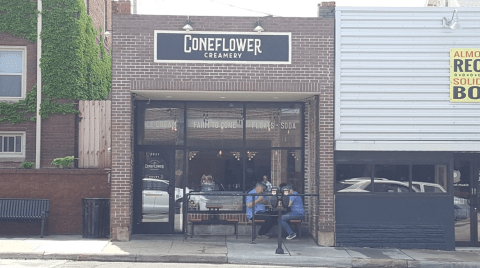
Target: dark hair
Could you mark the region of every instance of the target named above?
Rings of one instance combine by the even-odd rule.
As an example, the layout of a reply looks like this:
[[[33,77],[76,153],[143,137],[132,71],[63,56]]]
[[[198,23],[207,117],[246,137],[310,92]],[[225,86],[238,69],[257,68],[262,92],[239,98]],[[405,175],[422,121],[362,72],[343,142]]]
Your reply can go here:
[[[280,190],[281,189],[286,186],[288,185],[285,183],[281,183],[279,186]]]

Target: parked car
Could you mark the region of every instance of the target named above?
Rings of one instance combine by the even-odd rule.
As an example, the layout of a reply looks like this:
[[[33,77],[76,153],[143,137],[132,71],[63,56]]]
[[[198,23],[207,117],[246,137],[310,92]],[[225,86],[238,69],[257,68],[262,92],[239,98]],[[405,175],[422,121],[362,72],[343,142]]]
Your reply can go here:
[[[374,183],[373,192],[398,193],[402,193],[409,192],[409,186],[408,182],[403,182],[399,181],[389,180],[385,178],[374,178],[373,183]],[[359,178],[354,178],[346,180],[339,182],[339,188],[338,192],[372,192],[371,178],[367,177],[361,177]],[[420,191],[416,187],[412,187],[413,191],[418,192]]]
[[[168,214],[169,210],[169,193],[168,195],[169,181],[167,180],[154,179],[148,178],[143,178],[142,205],[142,214]],[[176,213],[179,213],[183,202],[183,189],[176,187],[174,191],[175,197],[174,196]],[[199,206],[204,207],[206,202],[202,196],[192,196],[190,200],[199,203]],[[190,190],[187,186],[186,193],[190,193]]]
[[[435,183],[431,183],[423,182],[412,181],[412,185],[419,189],[421,191],[419,192],[434,193],[446,193],[446,190],[440,185]]]

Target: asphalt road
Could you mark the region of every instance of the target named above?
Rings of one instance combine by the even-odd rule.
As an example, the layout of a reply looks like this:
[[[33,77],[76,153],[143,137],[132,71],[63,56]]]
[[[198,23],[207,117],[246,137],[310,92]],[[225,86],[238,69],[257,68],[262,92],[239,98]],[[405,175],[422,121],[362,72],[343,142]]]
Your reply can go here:
[[[276,266],[254,265],[217,264],[207,264],[185,263],[151,263],[129,262],[101,262],[79,261],[55,260],[22,260],[4,259],[0,259],[0,267],[4,268],[29,268],[33,267],[42,268],[151,268],[158,267],[181,268],[225,268],[229,267],[234,268],[248,268],[255,267],[282,268],[293,267],[291,266]]]

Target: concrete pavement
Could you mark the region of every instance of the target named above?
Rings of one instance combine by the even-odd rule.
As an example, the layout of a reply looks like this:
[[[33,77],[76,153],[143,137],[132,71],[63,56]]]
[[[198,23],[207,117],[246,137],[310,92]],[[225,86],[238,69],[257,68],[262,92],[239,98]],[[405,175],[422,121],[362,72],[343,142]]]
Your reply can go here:
[[[329,267],[426,267],[430,268],[447,267],[480,267],[480,249],[474,248],[460,248],[454,251],[382,249],[360,248],[318,247],[311,237],[306,237],[283,242],[284,255],[275,254],[278,244],[276,238],[264,239],[257,239],[256,244],[251,244],[251,236],[240,236],[238,240],[233,236],[197,236],[185,240],[183,235],[133,235],[130,242],[112,242],[107,239],[88,239],[77,236],[58,235],[60,236],[32,237],[6,237],[0,238],[0,259],[38,259],[131,262],[169,262],[192,263],[215,263],[275,265]]]

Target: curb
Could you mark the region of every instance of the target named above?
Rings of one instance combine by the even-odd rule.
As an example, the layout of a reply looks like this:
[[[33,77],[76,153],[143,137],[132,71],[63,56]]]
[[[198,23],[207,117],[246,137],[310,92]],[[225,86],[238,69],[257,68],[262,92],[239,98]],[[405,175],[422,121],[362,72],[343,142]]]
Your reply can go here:
[[[34,253],[27,252],[23,253],[0,253],[0,259],[43,260],[62,260],[85,261],[114,262],[154,262],[177,263],[204,263],[217,264],[270,265],[292,265],[284,261],[280,263],[269,260],[258,261],[252,260],[250,262],[228,261],[227,254],[184,255],[169,255],[147,254],[102,254],[94,253],[90,254],[60,253]],[[371,268],[470,268],[476,268],[480,267],[480,262],[461,262],[447,261],[443,262],[435,261],[423,261],[395,259],[364,259],[352,258],[349,266],[344,264],[349,261],[344,260],[337,263],[332,259],[315,258],[317,262],[313,266],[324,265],[331,267]],[[321,261],[329,259],[326,263]],[[312,266],[310,263],[305,266]],[[302,264],[297,262],[297,266]]]
[[[0,253],[0,259],[21,259],[26,260],[30,259],[41,260],[62,260],[85,261],[117,262],[146,262],[189,263],[204,263],[223,264],[227,264],[228,260],[226,254],[191,255],[175,255],[141,254],[99,254],[95,253],[89,254],[61,253]]]
[[[352,268],[382,268],[386,267],[391,268],[409,268],[408,262],[407,260],[389,259],[359,259],[355,258],[351,260],[352,266]]]
[[[408,261],[408,268],[476,268],[480,267],[480,262],[451,262],[453,261],[448,262],[428,261],[416,261],[412,260],[414,261]]]

